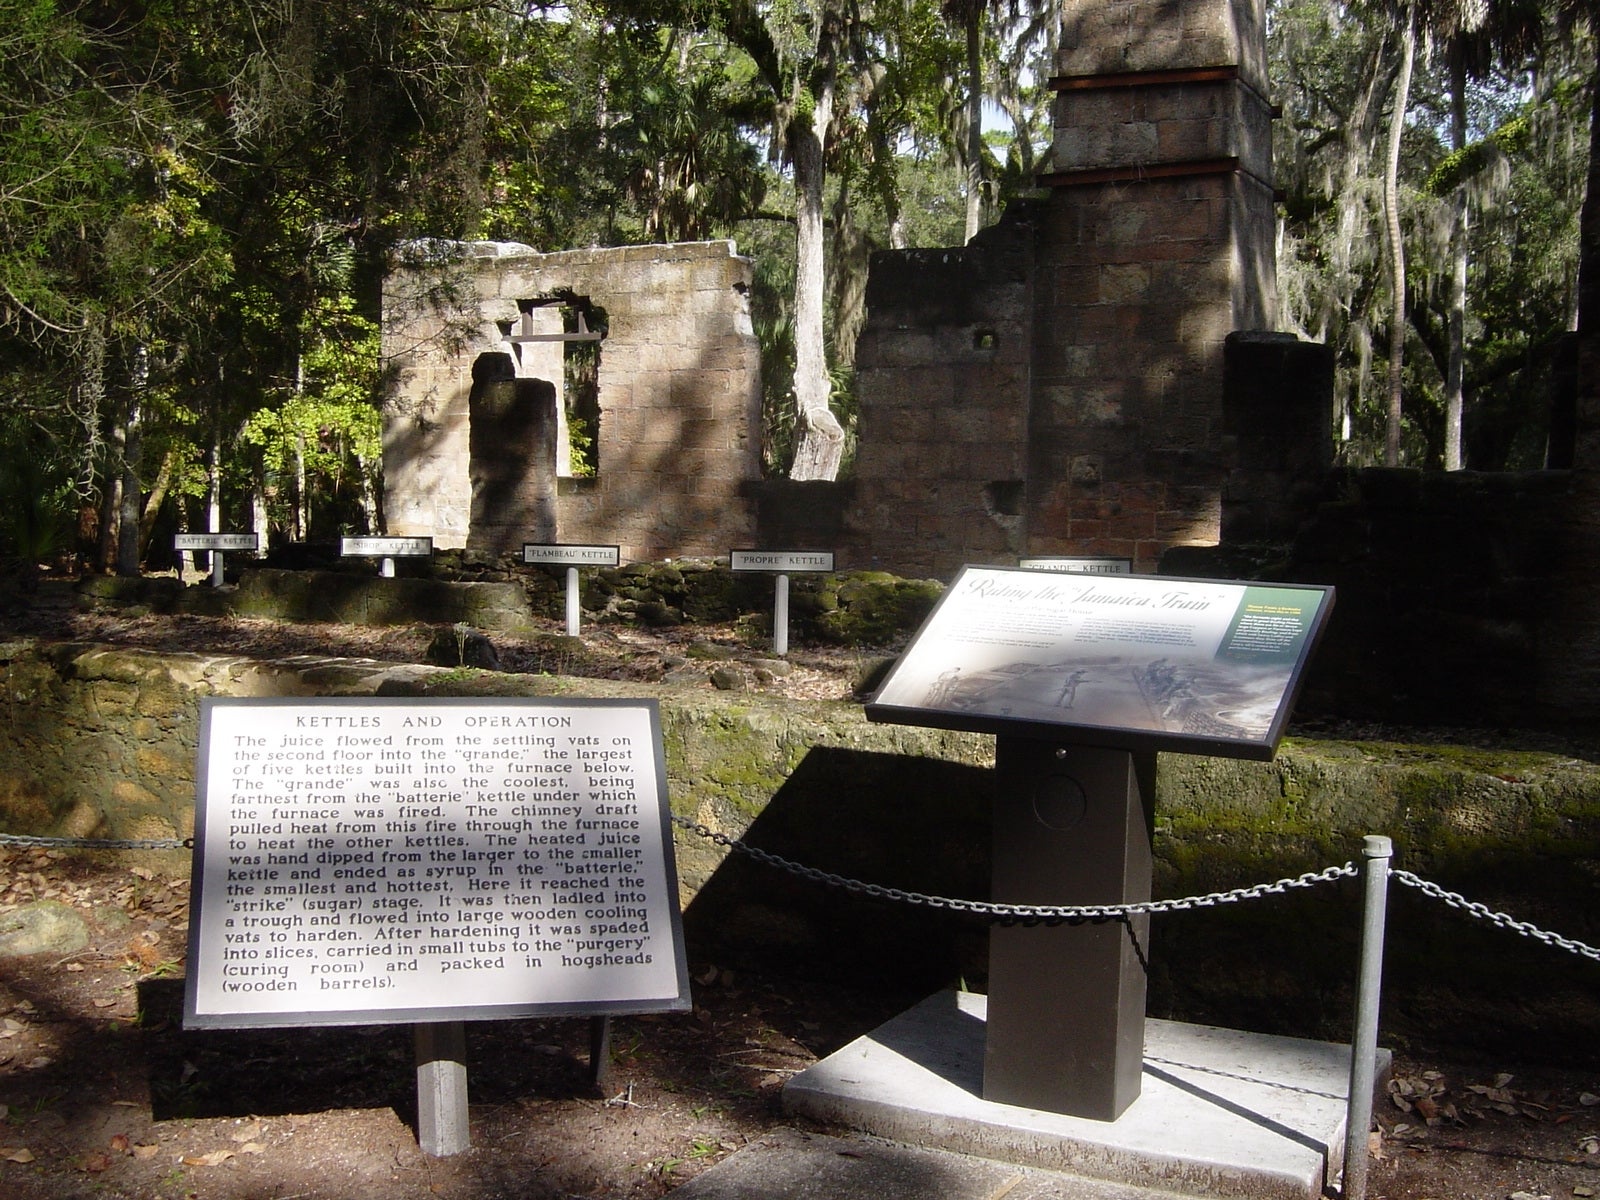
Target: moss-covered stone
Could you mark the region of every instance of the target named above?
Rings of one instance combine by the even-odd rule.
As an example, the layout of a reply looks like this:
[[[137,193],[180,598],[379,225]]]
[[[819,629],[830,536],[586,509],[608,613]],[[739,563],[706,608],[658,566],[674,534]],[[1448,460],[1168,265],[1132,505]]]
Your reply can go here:
[[[905,580],[882,572],[862,572],[843,578],[834,594],[836,606],[818,612],[814,624],[817,635],[846,644],[884,644],[920,626],[944,592],[943,585],[931,580]]]

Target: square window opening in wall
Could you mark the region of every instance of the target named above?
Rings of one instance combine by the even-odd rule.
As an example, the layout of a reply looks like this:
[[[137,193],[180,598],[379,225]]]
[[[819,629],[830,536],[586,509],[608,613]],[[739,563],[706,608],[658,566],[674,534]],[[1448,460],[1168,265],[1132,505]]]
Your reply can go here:
[[[984,499],[985,507],[991,516],[1014,517],[1021,515],[1025,494],[1025,481],[1020,480],[991,481],[984,486]]]
[[[991,355],[997,354],[998,349],[998,335],[996,331],[988,329],[976,329],[973,333],[973,349],[980,353]]]
[[[600,414],[599,397],[601,344],[609,328],[606,312],[585,297],[562,291],[519,303],[520,316],[506,338],[515,351],[518,375],[549,379],[557,388],[557,476],[563,479],[593,479],[599,475]]]

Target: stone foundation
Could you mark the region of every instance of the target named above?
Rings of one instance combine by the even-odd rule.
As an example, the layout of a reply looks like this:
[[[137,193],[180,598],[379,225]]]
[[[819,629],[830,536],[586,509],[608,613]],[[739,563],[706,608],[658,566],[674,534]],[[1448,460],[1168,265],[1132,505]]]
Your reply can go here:
[[[562,342],[516,341],[528,327],[562,336],[550,313],[562,305],[583,313],[600,341],[593,477],[560,477],[553,535],[541,539],[535,529],[509,530],[499,538],[620,545],[623,561],[721,553],[752,544],[755,529],[740,486],[760,478],[760,357],[747,305],[752,267],[727,241],[538,253],[525,246],[494,243],[462,244],[451,258],[393,272],[385,291],[384,341],[400,370],[385,409],[384,457],[387,531],[396,536],[432,536],[439,548],[468,545],[472,508],[470,399],[475,367],[484,357],[505,358],[517,380],[543,379],[561,392]],[[507,446],[534,461],[533,446]],[[557,463],[565,461],[567,446],[556,446]],[[484,516],[511,522],[510,512]]]

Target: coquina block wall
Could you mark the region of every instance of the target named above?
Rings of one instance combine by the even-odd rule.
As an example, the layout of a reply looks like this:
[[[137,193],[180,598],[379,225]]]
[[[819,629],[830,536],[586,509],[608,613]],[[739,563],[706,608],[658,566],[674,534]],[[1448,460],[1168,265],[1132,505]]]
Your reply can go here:
[[[1223,411],[1223,347],[1230,332],[1271,329],[1276,319],[1271,129],[1260,0],[1068,0],[1057,60],[1055,130],[1046,198],[1009,211],[1006,220],[962,250],[893,252],[874,256],[868,320],[858,351],[861,443],[857,509],[847,519],[853,553],[907,573],[947,574],[966,561],[1000,562],[1014,554],[1118,554],[1151,571],[1166,548],[1219,541],[1223,487],[1232,446]]]
[[[517,244],[473,243],[447,247],[437,261],[396,269],[384,290],[384,347],[398,374],[384,411],[384,457],[387,533],[398,536],[431,536],[441,548],[468,545],[472,507],[470,416],[475,367],[480,379],[508,369],[518,378],[545,379],[562,385],[562,342],[510,342],[517,333],[561,334],[561,305],[585,312],[592,331],[601,331],[598,374],[597,476],[561,479],[554,541],[620,545],[624,561],[716,554],[751,543],[754,531],[749,506],[740,499],[741,486],[760,477],[760,356],[747,305],[752,267],[727,241],[542,253]],[[529,455],[528,471],[547,470]]]

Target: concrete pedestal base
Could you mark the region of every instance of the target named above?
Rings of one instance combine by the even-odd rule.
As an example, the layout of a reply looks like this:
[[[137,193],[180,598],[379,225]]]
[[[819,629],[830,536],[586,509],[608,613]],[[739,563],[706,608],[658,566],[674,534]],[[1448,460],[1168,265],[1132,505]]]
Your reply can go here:
[[[907,1143],[1136,1186],[1185,1194],[1268,1200],[1319,1200],[1342,1166],[1350,1056],[1348,1046],[1153,1020],[1146,1022],[1143,1086],[1139,1098],[1115,1121],[1099,1122],[982,1100],[986,996],[952,992],[937,994],[790,1080],[783,1093],[786,1111]],[[1377,1079],[1388,1078],[1388,1052],[1382,1052]]]

